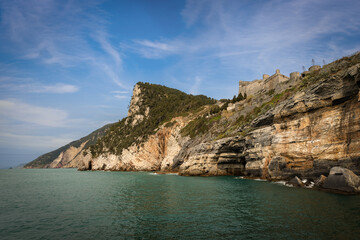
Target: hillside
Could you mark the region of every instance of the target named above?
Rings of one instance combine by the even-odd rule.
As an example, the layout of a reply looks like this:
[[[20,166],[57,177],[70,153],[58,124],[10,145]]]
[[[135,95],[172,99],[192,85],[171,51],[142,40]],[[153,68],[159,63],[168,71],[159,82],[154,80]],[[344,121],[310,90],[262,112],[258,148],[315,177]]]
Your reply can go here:
[[[104,135],[107,130],[112,124],[107,124],[88,135],[78,140],[72,142],[53,151],[42,155],[30,162],[25,165],[24,168],[46,168],[51,166],[49,165],[60,156],[62,157],[67,150],[71,149],[77,149],[77,153],[69,159],[66,159],[67,162],[69,162],[75,158],[79,152],[83,150],[96,143],[97,139],[102,136]],[[65,165],[57,165],[59,166],[54,166],[57,167],[61,167]]]

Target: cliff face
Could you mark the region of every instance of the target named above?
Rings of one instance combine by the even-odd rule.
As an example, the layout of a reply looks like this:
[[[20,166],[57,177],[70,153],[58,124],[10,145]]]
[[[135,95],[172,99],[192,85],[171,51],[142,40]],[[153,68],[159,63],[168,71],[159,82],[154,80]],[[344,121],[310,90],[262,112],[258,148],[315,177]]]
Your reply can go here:
[[[306,92],[300,92],[286,101],[280,104],[271,111],[257,120],[257,125],[262,122],[269,123],[250,133],[246,138],[248,149],[246,169],[249,173],[274,178],[282,178],[297,175],[308,177],[314,177],[328,173],[331,167],[336,166],[346,167],[359,174],[360,166],[360,106],[359,97],[360,63],[337,78],[326,79],[315,85]]]
[[[180,130],[186,123],[182,117],[173,119],[174,124],[170,127],[161,126],[155,134],[149,136],[149,138],[142,145],[133,144],[128,148],[123,150],[120,155],[112,154],[113,153],[102,154],[99,156],[91,159],[92,170],[106,170],[129,171],[172,171],[174,167],[174,159],[182,148],[182,144],[184,141],[180,134]]]
[[[325,78],[305,89],[297,92],[286,100],[281,102],[273,108],[258,117],[251,122],[252,129],[242,137],[237,136],[212,142],[202,143],[186,150],[188,154],[184,154],[184,163],[180,168],[179,173],[185,175],[213,175],[234,174],[275,179],[288,179],[294,176],[298,176],[315,179],[322,174],[327,175],[332,167],[339,166],[347,168],[358,174],[360,173],[360,96],[359,88],[360,84],[360,64],[343,69],[331,77]]]
[[[177,172],[181,175],[241,175],[274,179],[288,179],[296,176],[314,179],[322,174],[327,175],[332,167],[338,166],[347,168],[359,175],[360,168],[360,53],[351,57],[347,57],[310,72],[306,72],[302,78],[280,88],[267,91],[261,91],[256,95],[232,104],[232,108],[227,108],[227,103],[215,102],[204,97],[187,95],[176,90],[157,85],[139,83],[135,86],[128,113],[128,117],[110,127],[103,136],[99,137],[96,143],[89,148],[85,147],[86,143],[76,148],[71,148],[61,153],[47,167],[78,167],[83,170],[155,171],[170,172]]]

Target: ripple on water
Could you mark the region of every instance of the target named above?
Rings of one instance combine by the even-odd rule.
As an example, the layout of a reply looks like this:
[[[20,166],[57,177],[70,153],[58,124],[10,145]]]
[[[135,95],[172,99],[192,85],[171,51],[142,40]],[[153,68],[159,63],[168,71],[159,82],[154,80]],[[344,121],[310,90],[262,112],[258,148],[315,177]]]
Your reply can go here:
[[[360,196],[346,196],[295,188],[279,187],[285,183],[273,183],[230,177],[183,177],[164,174],[119,172],[78,172],[72,169],[48,169],[44,170],[0,170],[0,239],[109,239],[113,238],[128,239],[283,239],[324,239],[329,238],[356,239],[360,233]]]

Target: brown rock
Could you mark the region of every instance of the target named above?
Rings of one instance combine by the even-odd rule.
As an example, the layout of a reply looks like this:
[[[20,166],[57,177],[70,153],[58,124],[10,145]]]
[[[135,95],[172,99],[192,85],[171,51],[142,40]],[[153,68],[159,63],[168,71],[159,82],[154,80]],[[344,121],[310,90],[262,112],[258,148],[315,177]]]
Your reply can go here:
[[[315,186],[320,187],[322,186],[327,177],[323,175],[321,175],[315,182]]]
[[[358,176],[348,169],[339,167],[333,167],[330,172],[328,178],[326,178],[322,186],[324,188],[335,190],[337,190],[347,192],[359,192],[360,190],[360,177]]]
[[[290,184],[297,187],[304,187],[304,185],[302,181],[296,176],[290,180],[289,183]]]

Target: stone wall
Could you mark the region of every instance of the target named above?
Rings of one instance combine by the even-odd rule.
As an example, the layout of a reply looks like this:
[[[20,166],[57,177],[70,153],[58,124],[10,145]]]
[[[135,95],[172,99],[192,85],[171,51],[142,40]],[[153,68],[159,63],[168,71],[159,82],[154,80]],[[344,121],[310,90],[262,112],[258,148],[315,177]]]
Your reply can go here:
[[[241,93],[244,97],[245,93],[247,96],[254,95],[258,92],[261,91],[264,87],[263,81],[261,80],[255,80],[251,82],[245,81],[239,81],[239,94]]]
[[[248,96],[255,95],[261,92],[266,92],[270,90],[278,88],[280,83],[287,83],[290,79],[290,78],[282,74],[281,74],[279,69],[277,69],[275,74],[271,76],[267,75],[268,74],[263,74],[263,79],[261,80],[255,80],[250,82],[246,81],[239,81],[239,94],[241,93],[244,97],[245,93]],[[291,73],[292,78],[291,79],[292,81],[296,81],[300,78],[300,74],[296,72],[295,73]]]

